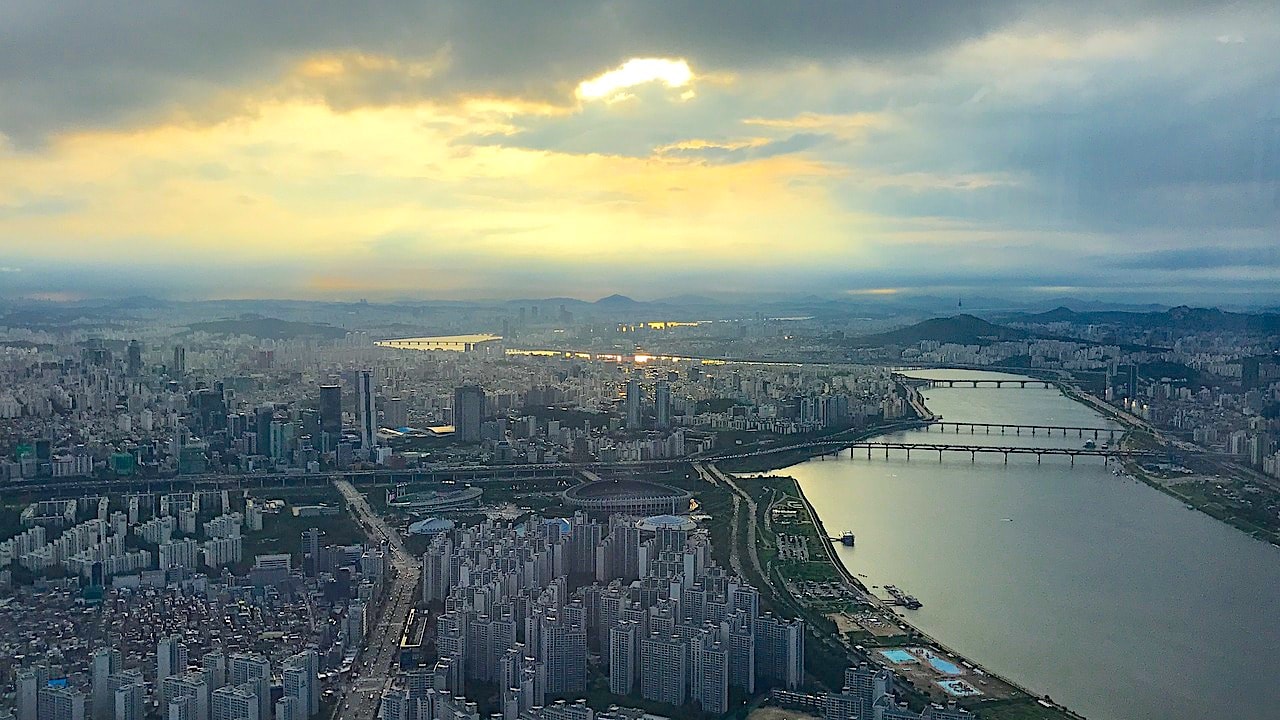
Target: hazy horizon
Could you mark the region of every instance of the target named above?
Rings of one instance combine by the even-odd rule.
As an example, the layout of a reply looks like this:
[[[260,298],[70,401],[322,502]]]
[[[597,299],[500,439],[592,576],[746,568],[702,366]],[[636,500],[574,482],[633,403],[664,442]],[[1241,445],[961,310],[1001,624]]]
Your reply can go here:
[[[397,3],[357,15],[336,4],[197,3],[175,10],[23,2],[0,12],[0,194],[0,297],[71,298],[146,294],[164,298],[443,299],[627,295],[646,298],[714,292],[1078,296],[1121,302],[1280,303],[1280,103],[1280,7],[1263,2],[1089,3],[1066,11],[1044,2],[1004,0],[956,5],[823,2],[796,9],[769,3],[583,3],[515,6],[487,2]]]

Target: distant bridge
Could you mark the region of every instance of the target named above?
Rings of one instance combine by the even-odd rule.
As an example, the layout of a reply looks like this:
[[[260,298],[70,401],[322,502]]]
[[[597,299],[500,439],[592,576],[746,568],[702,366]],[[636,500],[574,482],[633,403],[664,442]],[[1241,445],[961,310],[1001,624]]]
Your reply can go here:
[[[976,455],[982,453],[1003,455],[1006,464],[1010,455],[1036,455],[1038,464],[1045,455],[1069,456],[1072,466],[1076,457],[1164,457],[1164,454],[1152,451],[1114,448],[1098,449],[1000,446],[956,444],[907,443],[895,442],[862,442],[849,445],[853,458],[853,450],[866,449],[867,458],[871,460],[873,450],[883,449],[885,458],[889,457],[890,449],[903,450],[909,461],[912,451],[937,452],[940,462],[945,452],[970,453],[972,462],[976,460]]]
[[[913,384],[925,387],[969,388],[990,387],[1000,388],[1009,387],[1016,387],[1024,389],[1028,387],[1050,389],[1056,387],[1056,383],[1050,380],[1030,379],[995,379],[991,378],[983,379],[955,379],[921,378],[910,376],[905,376],[906,382],[917,381]]]
[[[1110,440],[1114,440],[1117,434],[1123,435],[1125,430],[1121,428],[1059,425],[996,423],[961,421],[949,421],[940,419],[925,425],[922,429],[928,433],[931,426],[938,426],[943,433],[950,427],[958,434],[962,428],[967,428],[970,434],[976,434],[976,429],[984,429],[986,434],[991,434],[993,429],[998,429],[1002,435],[1012,431],[1016,435],[1021,435],[1024,430],[1034,437],[1038,434],[1049,436],[1059,433],[1065,437],[1071,432],[1076,432],[1078,437],[1082,438],[1090,432],[1095,440],[1105,435]]]

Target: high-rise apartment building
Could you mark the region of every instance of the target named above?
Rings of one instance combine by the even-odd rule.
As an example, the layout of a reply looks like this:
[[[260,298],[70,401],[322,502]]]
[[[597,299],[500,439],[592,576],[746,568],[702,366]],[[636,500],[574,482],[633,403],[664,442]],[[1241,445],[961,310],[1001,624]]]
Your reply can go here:
[[[52,687],[47,685],[39,690],[38,703],[39,710],[38,715],[38,720],[85,720],[86,698],[84,694],[77,690],[67,687]]]
[[[687,653],[685,644],[677,637],[667,636],[654,632],[642,641],[640,652],[641,658],[640,673],[642,696],[647,700],[675,705],[683,705],[687,697]]]
[[[211,698],[211,720],[259,720],[259,698],[251,687],[228,685],[213,692]]]
[[[183,643],[181,637],[176,635],[163,638],[157,643],[157,668],[156,681],[158,685],[163,683],[165,678],[185,672],[188,661],[187,649]]]
[[[634,689],[636,669],[638,623],[622,622],[608,630],[609,643],[608,647],[610,692],[616,695],[629,695]]]
[[[111,720],[114,716],[114,697],[109,686],[109,679],[112,674],[117,672],[121,669],[122,659],[121,653],[117,650],[106,648],[99,648],[92,653],[91,660],[92,699],[91,710],[93,720]]]
[[[146,712],[146,687],[141,681],[122,685],[115,689],[113,701],[114,720],[144,720]]]
[[[168,706],[175,700],[182,697],[191,698],[191,707],[189,713],[192,720],[209,720],[210,689],[207,676],[204,671],[191,671],[180,675],[176,675],[165,678],[160,687],[160,706],[162,710],[167,710]]]
[[[297,704],[294,710],[297,714],[294,720],[304,720],[319,712],[319,654],[314,650],[308,649],[286,659],[283,666],[282,679],[284,696],[296,700]]]
[[[271,710],[271,672],[269,660],[263,656],[235,653],[228,656],[229,666],[230,686],[241,689],[250,689],[258,698],[257,718],[269,719]],[[214,717],[214,720],[227,720]]]

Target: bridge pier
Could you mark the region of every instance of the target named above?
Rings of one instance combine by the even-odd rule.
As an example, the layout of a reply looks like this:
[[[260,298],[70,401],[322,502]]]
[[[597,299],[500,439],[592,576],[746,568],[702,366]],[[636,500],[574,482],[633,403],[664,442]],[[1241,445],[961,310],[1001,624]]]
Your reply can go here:
[[[971,464],[976,462],[976,451],[971,450]]]
[[[910,459],[910,448],[906,448],[906,460],[909,461]]]
[[[1008,452],[1004,452],[1004,464],[1007,465],[1008,463],[1008,458],[1009,454]]]
[[[1070,457],[1070,463],[1071,467],[1074,467],[1074,462],[1075,454],[1072,454],[1068,457]]]
[[[939,456],[939,461],[941,464],[943,457],[943,450],[939,448],[938,452]]]
[[[1036,454],[1037,460],[1037,464],[1040,465],[1041,463],[1041,454],[1039,453]]]

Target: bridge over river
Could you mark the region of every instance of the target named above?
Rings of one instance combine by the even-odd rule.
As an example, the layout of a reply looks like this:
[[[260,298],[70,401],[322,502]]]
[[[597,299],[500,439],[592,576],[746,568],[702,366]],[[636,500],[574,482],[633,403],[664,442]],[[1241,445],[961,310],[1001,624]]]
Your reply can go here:
[[[1116,448],[1075,448],[1007,446],[937,443],[883,442],[860,442],[848,445],[851,449],[851,460],[854,450],[866,449],[867,459],[871,459],[873,450],[883,449],[886,459],[890,454],[890,450],[903,450],[908,461],[912,451],[937,452],[940,462],[945,452],[968,452],[971,456],[971,461],[976,461],[976,455],[982,453],[1003,455],[1006,464],[1010,455],[1036,455],[1038,464],[1045,455],[1069,456],[1072,466],[1077,457],[1141,457],[1145,458],[1166,457],[1165,454],[1153,451]]]
[[[993,430],[999,430],[1001,435],[1011,433],[1021,436],[1025,430],[1032,436],[1039,434],[1049,436],[1060,434],[1065,438],[1070,432],[1074,432],[1081,438],[1090,433],[1095,440],[1105,435],[1109,440],[1114,440],[1117,435],[1123,435],[1126,431],[1122,428],[1064,425],[1003,423],[993,422],[951,421],[940,418],[923,426],[921,430],[929,432],[931,427],[936,426],[945,433],[950,426],[957,435],[961,432],[961,428],[967,428],[970,434],[976,434],[976,429],[983,429],[986,434],[991,434]]]

